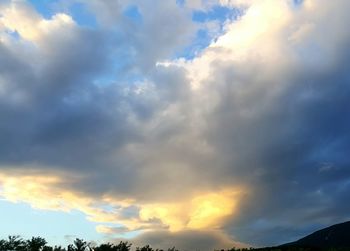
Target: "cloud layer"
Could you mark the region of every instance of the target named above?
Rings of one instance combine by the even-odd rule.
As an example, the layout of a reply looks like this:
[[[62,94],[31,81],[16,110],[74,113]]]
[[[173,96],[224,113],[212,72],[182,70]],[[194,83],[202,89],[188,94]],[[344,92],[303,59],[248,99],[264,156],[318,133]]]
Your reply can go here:
[[[98,20],[94,26],[79,24],[79,18],[65,11],[70,5],[63,0],[61,8],[51,18],[45,18],[26,1],[6,1],[0,4],[0,194],[6,200],[27,202],[36,208],[68,211],[76,208],[86,214],[89,220],[101,223],[96,230],[112,238],[120,238],[120,234],[136,230],[141,232],[136,241],[191,249],[204,239],[208,248],[234,245],[235,241],[255,245],[269,245],[292,240],[317,227],[348,219],[349,215],[350,177],[348,154],[350,147],[349,129],[350,77],[347,69],[349,36],[347,30],[349,3],[344,0],[324,1],[306,0],[302,2],[269,0],[251,1],[186,1],[182,4],[172,1],[126,1],[122,5],[112,1],[90,1],[85,9]],[[230,10],[241,9],[242,16],[224,21],[222,32],[192,58],[178,58],[179,52],[189,47],[204,26],[194,22],[191,17],[193,10],[205,11],[219,5]],[[166,237],[170,243],[160,242]]]

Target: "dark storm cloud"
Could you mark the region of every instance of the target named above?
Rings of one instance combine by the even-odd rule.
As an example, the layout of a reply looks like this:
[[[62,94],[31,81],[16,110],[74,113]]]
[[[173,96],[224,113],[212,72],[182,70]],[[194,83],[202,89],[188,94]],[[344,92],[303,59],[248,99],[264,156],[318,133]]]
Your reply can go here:
[[[276,228],[286,226],[293,227],[315,225],[315,223],[330,224],[348,219],[349,215],[344,209],[347,203],[343,196],[347,197],[350,192],[348,184],[350,178],[349,161],[347,154],[350,148],[348,130],[350,121],[349,116],[349,86],[348,77],[344,76],[344,72],[334,72],[330,77],[310,76],[306,78],[316,84],[305,88],[313,88],[313,97],[302,100],[298,97],[302,92],[307,90],[299,89],[295,92],[289,89],[280,102],[275,103],[274,107],[260,117],[237,122],[237,116],[231,116],[233,111],[217,112],[211,120],[220,122],[213,131],[216,148],[221,149],[222,159],[226,161],[227,171],[233,174],[228,176],[233,183],[244,179],[256,189],[253,196],[252,201],[248,202],[247,209],[242,203],[242,216],[230,224],[250,224],[261,219],[271,223],[277,219]],[[239,228],[236,233],[240,240],[261,245],[266,244],[266,238],[260,241],[249,235],[245,238]],[[323,163],[331,163],[331,167],[322,172]],[[271,229],[261,227],[262,236]],[[296,235],[292,235],[291,239],[299,236],[306,231],[301,231]],[[225,117],[216,117],[225,113]]]
[[[144,3],[139,8],[145,11],[142,28],[135,26],[126,17],[122,17],[114,27],[87,28],[69,24],[64,24],[53,32],[43,35],[42,40],[37,47],[15,46],[19,41],[14,39],[11,45],[1,44],[1,85],[3,92],[1,101],[0,128],[0,140],[7,143],[0,147],[1,166],[5,168],[13,166],[25,166],[33,164],[55,169],[59,167],[67,171],[88,173],[86,179],[76,184],[91,192],[105,191],[117,187],[119,191],[129,190],[134,184],[130,179],[137,176],[136,160],[130,160],[117,150],[125,145],[144,140],[144,131],[139,127],[154,116],[157,112],[176,100],[186,91],[184,83],[184,73],[157,72],[153,73],[156,84],[151,83],[147,86],[129,83],[129,74],[134,75],[124,68],[131,66],[140,72],[147,66],[148,70],[155,67],[156,60],[169,55],[176,47],[181,46],[177,40],[186,40],[193,29],[192,25],[179,25],[187,21],[189,14],[176,9],[176,3],[162,3],[156,10],[162,15],[150,15],[146,9],[151,7]],[[23,10],[27,16],[38,16],[26,3],[15,3],[14,7]],[[172,30],[176,28],[181,36],[173,32],[171,36],[163,37],[163,28]],[[172,15],[176,16],[177,23],[165,22]],[[152,40],[159,35],[156,44]],[[107,1],[100,6],[112,4]],[[102,14],[97,7],[98,15]],[[119,182],[115,183],[116,175]],[[107,9],[114,9],[110,5]],[[137,63],[140,59],[144,63]],[[103,80],[107,74],[107,80]]]
[[[11,153],[16,148],[16,156],[12,156],[13,161],[19,160],[34,161],[51,157],[50,151],[54,151],[52,158],[58,157],[57,151],[52,148],[58,148],[64,144],[63,150],[68,152],[62,156],[68,156],[70,151],[88,150],[77,146],[69,147],[69,145],[79,141],[89,140],[87,136],[93,137],[102,131],[103,125],[110,124],[121,116],[116,113],[112,113],[115,96],[111,97],[100,92],[92,83],[93,79],[89,75],[99,74],[108,62],[108,50],[100,49],[106,46],[101,39],[101,34],[86,30],[80,30],[68,35],[73,36],[69,41],[57,39],[48,41],[51,48],[44,48],[51,54],[45,63],[41,62],[42,70],[38,73],[31,71],[32,65],[18,65],[14,70],[3,67],[3,74],[11,76],[5,79],[5,85],[12,89],[9,96],[5,96],[2,101],[1,126],[6,129],[0,131],[4,138],[11,137],[8,143],[15,144],[12,148],[6,147],[1,157],[11,159]],[[11,100],[11,92],[20,92],[24,97],[18,102]],[[19,55],[8,55],[8,58],[17,57]],[[118,131],[118,127],[113,126],[113,130]],[[110,111],[104,108],[111,106]],[[85,142],[88,147],[91,143]],[[16,130],[12,130],[15,125]],[[39,57],[42,55],[34,55]]]

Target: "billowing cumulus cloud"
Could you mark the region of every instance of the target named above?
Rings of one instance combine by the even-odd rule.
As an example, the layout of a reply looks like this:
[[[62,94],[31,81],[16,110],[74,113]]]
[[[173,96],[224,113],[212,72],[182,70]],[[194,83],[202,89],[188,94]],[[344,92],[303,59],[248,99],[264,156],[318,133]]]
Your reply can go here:
[[[117,239],[130,232],[141,232],[134,240],[137,244],[148,242],[158,247],[177,246],[187,249],[208,249],[242,245],[269,245],[292,240],[317,227],[348,219],[348,210],[350,170],[347,155],[350,145],[348,130],[350,122],[348,109],[350,93],[347,45],[350,39],[347,28],[349,2],[343,0],[327,1],[307,0],[301,1],[256,0],[252,1],[186,1],[182,4],[176,1],[124,1],[90,1],[85,9],[98,20],[95,25],[82,25],[68,12],[57,12],[49,18],[43,16],[27,1],[7,1],[0,4],[0,196],[7,200],[27,203],[38,209],[66,211],[79,210],[91,221],[98,223],[96,230],[110,239]],[[203,26],[191,20],[193,10],[207,11],[219,5],[230,10],[239,8],[242,16],[224,21],[222,32],[192,58],[178,56],[189,47]]]

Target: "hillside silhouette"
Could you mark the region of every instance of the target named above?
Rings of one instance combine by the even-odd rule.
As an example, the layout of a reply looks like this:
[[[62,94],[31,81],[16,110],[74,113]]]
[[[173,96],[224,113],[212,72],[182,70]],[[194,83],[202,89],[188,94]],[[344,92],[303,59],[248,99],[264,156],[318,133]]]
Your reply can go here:
[[[323,248],[348,248],[350,251],[350,221],[348,221],[343,223],[337,224],[331,226],[317,231],[298,240],[294,242],[283,245],[284,246],[316,247]]]

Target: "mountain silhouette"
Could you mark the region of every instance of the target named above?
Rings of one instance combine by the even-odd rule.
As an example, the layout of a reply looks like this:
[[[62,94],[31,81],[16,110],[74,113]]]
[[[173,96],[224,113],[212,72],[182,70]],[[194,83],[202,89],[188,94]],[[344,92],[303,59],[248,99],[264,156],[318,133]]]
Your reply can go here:
[[[346,247],[350,248],[350,221],[348,221],[343,223],[337,224],[317,231],[309,235],[294,242],[288,243],[281,246],[291,246],[308,247],[331,248],[342,248]]]

